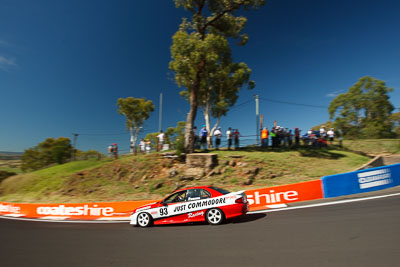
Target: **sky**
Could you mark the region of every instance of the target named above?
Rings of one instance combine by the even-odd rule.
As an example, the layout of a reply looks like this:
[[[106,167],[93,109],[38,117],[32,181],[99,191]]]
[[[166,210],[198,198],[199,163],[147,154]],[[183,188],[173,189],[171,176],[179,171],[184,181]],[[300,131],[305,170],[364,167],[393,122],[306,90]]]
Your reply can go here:
[[[178,95],[183,88],[178,88],[169,69],[171,37],[177,30],[182,18],[189,15],[185,10],[176,8],[172,0],[141,1],[135,0],[98,0],[94,1],[68,0],[0,0],[0,151],[22,152],[49,137],[73,137],[73,133],[78,133],[77,148],[84,151],[92,149],[105,152],[108,145],[115,142],[123,153],[128,151],[130,139],[123,116],[117,113],[117,98],[136,97],[152,100],[156,108],[144,125],[142,136],[151,132],[157,132],[159,127],[160,93],[163,93],[162,118],[162,129],[175,126],[178,121],[185,121],[190,105]],[[280,126],[291,128],[298,127],[304,132],[311,127],[330,120],[327,108],[336,95],[345,92],[362,77],[369,76],[385,81],[388,86],[394,88],[389,98],[396,109],[400,106],[400,2],[396,0],[269,0],[260,10],[239,13],[249,18],[244,32],[249,35],[249,42],[244,46],[232,46],[233,56],[236,62],[244,61],[252,70],[251,79],[256,82],[256,88],[252,90],[242,89],[237,103],[220,123],[224,133],[228,127],[238,128],[244,139],[255,139],[256,123],[254,95],[259,95],[260,112],[264,118],[264,125],[270,128],[275,119]],[[195,124],[199,127],[205,123],[200,109]]]

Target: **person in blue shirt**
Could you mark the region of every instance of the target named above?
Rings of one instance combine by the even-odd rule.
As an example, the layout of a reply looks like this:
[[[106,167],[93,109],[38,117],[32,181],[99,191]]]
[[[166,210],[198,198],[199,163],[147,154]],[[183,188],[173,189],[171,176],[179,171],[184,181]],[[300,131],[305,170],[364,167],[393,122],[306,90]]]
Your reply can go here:
[[[203,125],[202,129],[201,129],[199,134],[200,138],[200,142],[202,150],[203,149],[207,149],[207,138],[208,132],[205,125]]]

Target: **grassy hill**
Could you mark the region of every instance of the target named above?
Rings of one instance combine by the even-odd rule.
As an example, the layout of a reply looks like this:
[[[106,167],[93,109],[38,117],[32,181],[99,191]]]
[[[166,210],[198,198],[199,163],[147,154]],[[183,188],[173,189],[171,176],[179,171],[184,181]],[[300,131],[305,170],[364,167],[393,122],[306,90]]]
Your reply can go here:
[[[118,160],[111,159],[78,161],[52,167],[34,172],[16,175],[8,178],[0,184],[0,201],[11,202],[78,202],[117,201],[147,199],[158,199],[175,189],[188,186],[213,184],[231,190],[255,188],[259,187],[280,185],[318,179],[322,176],[351,171],[369,161],[370,157],[357,153],[333,148],[329,149],[303,148],[296,150],[261,151],[257,148],[250,148],[239,151],[212,151],[218,154],[219,164],[212,172],[199,179],[184,176],[185,165],[181,162],[165,158],[158,154],[130,156],[125,156]]]

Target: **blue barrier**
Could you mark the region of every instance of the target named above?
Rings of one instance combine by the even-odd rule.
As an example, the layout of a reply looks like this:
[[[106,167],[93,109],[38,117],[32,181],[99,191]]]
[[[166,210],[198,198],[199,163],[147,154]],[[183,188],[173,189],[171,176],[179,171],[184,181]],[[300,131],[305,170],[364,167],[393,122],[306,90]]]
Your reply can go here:
[[[322,178],[324,197],[327,198],[368,192],[380,190],[400,185],[400,164],[391,165],[374,168],[353,172],[335,175],[327,176]]]

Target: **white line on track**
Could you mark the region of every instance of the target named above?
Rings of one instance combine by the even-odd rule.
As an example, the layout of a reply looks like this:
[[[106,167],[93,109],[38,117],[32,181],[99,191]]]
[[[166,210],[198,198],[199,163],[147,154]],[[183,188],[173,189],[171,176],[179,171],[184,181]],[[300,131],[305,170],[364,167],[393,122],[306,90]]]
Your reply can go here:
[[[399,196],[400,194],[400,193],[396,193],[392,194],[379,196],[367,197],[355,199],[347,200],[342,200],[330,202],[327,202],[315,204],[300,206],[284,208],[276,209],[272,209],[260,211],[247,212],[249,213],[247,214],[263,213],[292,210],[297,209],[309,208],[316,207],[333,205],[342,204],[361,201],[377,199],[390,197],[395,196]]]

